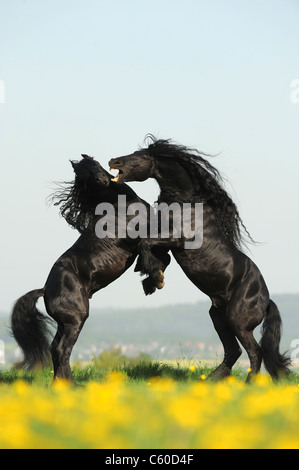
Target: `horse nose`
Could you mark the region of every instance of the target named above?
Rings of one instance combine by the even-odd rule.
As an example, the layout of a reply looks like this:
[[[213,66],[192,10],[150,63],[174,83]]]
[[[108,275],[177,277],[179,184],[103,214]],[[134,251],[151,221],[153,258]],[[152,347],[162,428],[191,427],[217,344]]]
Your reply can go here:
[[[115,159],[111,159],[109,163],[109,166],[112,168],[116,166],[118,167],[122,166],[122,161],[116,158]]]

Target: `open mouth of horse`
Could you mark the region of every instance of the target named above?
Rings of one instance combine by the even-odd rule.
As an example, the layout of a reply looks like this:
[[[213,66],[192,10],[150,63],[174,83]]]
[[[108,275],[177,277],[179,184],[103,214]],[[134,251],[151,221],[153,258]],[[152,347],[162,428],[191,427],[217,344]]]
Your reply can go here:
[[[113,171],[118,171],[118,173],[115,177],[110,180],[113,182],[119,182],[119,178],[123,172],[121,171],[123,170],[112,168],[110,168],[111,173]]]

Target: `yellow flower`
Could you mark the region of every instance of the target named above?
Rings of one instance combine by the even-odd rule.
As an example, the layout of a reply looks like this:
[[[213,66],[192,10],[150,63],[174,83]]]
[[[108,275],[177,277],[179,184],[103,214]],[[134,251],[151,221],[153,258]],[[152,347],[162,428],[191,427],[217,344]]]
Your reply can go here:
[[[62,391],[70,389],[72,386],[73,385],[71,381],[64,379],[60,379],[62,378],[55,380],[53,383],[53,388],[58,391]]]
[[[250,386],[232,377],[217,383],[209,382],[204,374],[196,381],[177,382],[173,380],[155,377],[150,377],[145,381],[136,382],[117,372],[112,372],[105,380],[98,382],[90,382],[84,387],[75,387],[63,380],[55,381],[54,386],[43,386],[39,383],[31,385],[23,381],[17,381],[12,385],[0,384],[1,399],[0,408],[0,448],[28,448],[32,449],[47,448],[91,448],[95,449],[136,448],[251,448],[299,448],[298,428],[299,424],[299,389],[297,384],[273,384],[271,378],[267,375],[260,374],[254,377]]]
[[[272,380],[270,376],[265,374],[259,373],[254,376],[253,381],[254,384],[263,387],[265,387],[272,383]]]
[[[24,395],[25,393],[29,393],[31,389],[30,385],[26,382],[21,380],[17,380],[14,384],[14,388],[20,395]]]
[[[189,366],[189,370],[192,372],[194,372],[196,369],[194,365],[190,365],[192,366]]]
[[[117,371],[112,371],[107,375],[106,382],[108,382],[112,384],[120,384],[118,385],[124,384],[126,380],[126,376],[124,373]]]

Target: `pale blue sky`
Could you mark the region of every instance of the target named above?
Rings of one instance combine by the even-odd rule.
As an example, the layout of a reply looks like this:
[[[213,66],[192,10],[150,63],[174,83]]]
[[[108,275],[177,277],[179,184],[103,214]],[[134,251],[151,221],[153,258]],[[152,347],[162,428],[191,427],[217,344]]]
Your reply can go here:
[[[298,292],[299,199],[298,194],[299,156],[299,104],[291,101],[291,82],[299,77],[299,0],[60,0],[0,0],[0,79],[5,83],[5,103],[0,103],[1,207],[1,284],[0,310],[8,310],[17,297],[32,289],[42,287],[53,263],[79,236],[60,218],[56,207],[46,207],[45,200],[53,188],[52,181],[71,180],[73,175],[69,159],[79,159],[82,152],[92,155],[106,167],[110,158],[136,150],[148,132],[215,154],[221,153],[213,162],[229,181],[227,188],[235,200],[245,223],[254,238],[265,243],[251,247],[251,256],[260,268],[272,293]],[[144,298],[139,278],[132,269],[107,288],[94,296],[91,306],[138,307],[197,301],[206,297],[188,281],[174,260],[167,271],[165,288],[149,298]],[[131,184],[139,195],[153,203],[159,193],[155,181]]]

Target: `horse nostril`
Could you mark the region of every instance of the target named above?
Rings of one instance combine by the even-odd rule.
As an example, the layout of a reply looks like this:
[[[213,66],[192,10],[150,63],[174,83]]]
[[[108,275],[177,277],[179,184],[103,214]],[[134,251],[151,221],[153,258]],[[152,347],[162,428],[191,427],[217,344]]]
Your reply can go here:
[[[123,165],[123,164],[122,160],[121,160],[117,158],[113,159],[111,159],[109,163],[110,165],[110,167],[119,167]]]

